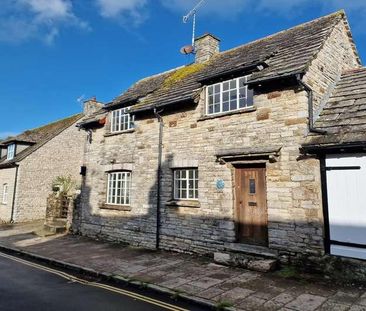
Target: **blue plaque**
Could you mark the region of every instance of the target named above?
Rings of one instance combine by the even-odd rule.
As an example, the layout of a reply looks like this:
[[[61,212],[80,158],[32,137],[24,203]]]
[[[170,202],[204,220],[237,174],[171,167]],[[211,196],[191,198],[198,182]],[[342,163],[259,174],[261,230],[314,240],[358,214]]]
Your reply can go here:
[[[220,179],[219,178],[216,182],[216,187],[219,191],[220,190],[224,189],[225,185],[225,184],[224,180]]]

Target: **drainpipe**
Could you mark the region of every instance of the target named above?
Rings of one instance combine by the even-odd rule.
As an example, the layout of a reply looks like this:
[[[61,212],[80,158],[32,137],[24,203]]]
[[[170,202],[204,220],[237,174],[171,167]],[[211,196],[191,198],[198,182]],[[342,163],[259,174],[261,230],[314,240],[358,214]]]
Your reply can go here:
[[[313,90],[306,84],[302,81],[301,76],[302,75],[298,74],[297,73],[296,78],[298,82],[308,94],[308,108],[309,122],[308,126],[309,130],[309,132],[320,134],[325,134],[328,133],[324,130],[322,130],[315,128],[314,123],[313,104]]]
[[[158,161],[157,182],[157,198],[156,219],[156,249],[160,249],[160,224],[161,226],[160,220],[161,216],[160,211],[160,204],[161,200],[160,196],[161,190],[161,179],[162,171],[161,173],[162,163],[162,151],[163,133],[163,129],[164,125],[163,120],[160,114],[163,110],[157,111],[155,107],[154,110],[154,114],[157,119],[159,123],[159,134],[158,155]]]
[[[14,187],[13,193],[12,204],[11,214],[10,223],[14,223],[14,216],[15,206],[16,192],[17,188],[18,172],[19,167],[20,166],[16,165],[16,170],[15,174]]]

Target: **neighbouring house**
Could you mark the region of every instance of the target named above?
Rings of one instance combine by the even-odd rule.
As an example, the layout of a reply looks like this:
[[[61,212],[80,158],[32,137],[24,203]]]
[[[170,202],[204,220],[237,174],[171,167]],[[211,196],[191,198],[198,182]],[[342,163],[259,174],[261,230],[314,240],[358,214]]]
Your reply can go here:
[[[343,132],[337,116],[351,107],[342,123],[354,122],[354,127],[345,136],[352,139],[361,115],[354,101],[361,98],[352,81],[353,77],[362,79],[363,70],[342,74],[361,67],[361,62],[352,37],[345,13],[341,11],[223,52],[219,51],[220,40],[209,33],[195,40],[195,62],[139,81],[111,102],[78,124],[89,133],[84,165],[86,173],[83,182],[81,208],[73,227],[83,235],[130,243],[138,246],[204,254],[214,254],[218,261],[239,262],[241,254],[276,258],[284,262],[314,261],[329,253],[329,239],[322,187],[324,180],[321,170],[324,161],[312,150],[304,151],[306,144],[326,142],[331,130],[325,134],[316,127],[338,126],[337,131]],[[360,208],[352,209],[346,203],[346,190],[342,190],[343,198],[336,204],[348,211],[341,214],[345,223],[350,212],[358,214]],[[358,234],[366,235],[366,224],[359,222]],[[334,131],[334,143],[343,142],[344,136]],[[366,244],[364,237],[354,243]],[[348,100],[348,90],[354,97]],[[332,155],[325,159],[331,161]]]
[[[45,218],[47,198],[52,192],[52,181],[58,176],[70,175],[80,183],[80,167],[83,162],[83,158],[85,139],[85,132],[79,130],[75,125],[82,120],[83,114],[79,114],[51,123],[41,127],[25,131],[19,135],[5,139],[0,144],[0,222],[26,222]]]
[[[316,128],[324,133],[309,135],[302,147],[304,153],[317,155],[320,160],[323,197],[325,251],[330,254],[356,258],[366,259],[366,193],[365,189],[366,183],[366,68],[360,68],[344,72],[335,86],[335,90],[327,101],[315,123]]]

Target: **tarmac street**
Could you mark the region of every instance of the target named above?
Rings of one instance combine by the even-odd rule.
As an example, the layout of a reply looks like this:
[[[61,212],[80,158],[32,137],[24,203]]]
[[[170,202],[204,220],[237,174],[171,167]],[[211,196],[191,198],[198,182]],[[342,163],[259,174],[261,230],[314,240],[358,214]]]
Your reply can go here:
[[[152,296],[117,287],[106,284],[86,280],[70,274],[15,257],[0,253],[0,311],[28,311],[35,310],[39,311],[76,310],[80,311],[87,310],[106,310],[110,311],[133,310],[139,311],[147,310],[155,311],[170,310],[174,311],[197,310],[205,310],[194,306],[187,306],[181,307],[171,302],[167,302]]]

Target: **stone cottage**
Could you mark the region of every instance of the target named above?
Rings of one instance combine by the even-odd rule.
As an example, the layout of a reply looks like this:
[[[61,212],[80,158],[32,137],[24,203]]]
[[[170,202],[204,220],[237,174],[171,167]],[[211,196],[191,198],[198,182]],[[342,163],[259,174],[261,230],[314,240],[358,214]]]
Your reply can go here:
[[[318,117],[333,101],[330,97],[344,72],[361,66],[345,13],[341,11],[220,53],[220,40],[209,33],[195,40],[195,63],[142,79],[96,113],[79,124],[89,135],[84,164],[86,173],[83,182],[81,210],[74,226],[83,235],[130,243],[138,246],[204,254],[215,254],[217,260],[233,261],[240,254],[278,258],[285,262],[305,258],[320,258],[327,252],[322,191],[321,162],[316,154],[304,152],[303,148],[308,136],[321,137],[325,134],[317,128]]]
[[[302,150],[304,154],[315,155],[320,159],[323,201],[325,251],[330,254],[355,258],[366,259],[366,211],[365,207],[366,197],[365,187],[366,181],[366,67],[345,71],[335,85],[335,89],[328,100],[324,102],[324,107],[314,125],[320,132],[308,135]]]
[[[47,199],[48,195],[52,192],[52,182],[57,176],[66,175],[70,175],[76,180],[80,181],[80,167],[83,161],[83,157],[85,138],[85,132],[79,131],[75,124],[81,120],[84,114],[78,114],[34,129],[28,130],[15,137],[10,137],[0,142],[0,222],[24,222],[41,219],[45,218]]]

